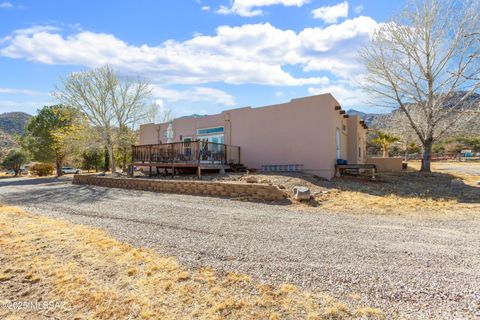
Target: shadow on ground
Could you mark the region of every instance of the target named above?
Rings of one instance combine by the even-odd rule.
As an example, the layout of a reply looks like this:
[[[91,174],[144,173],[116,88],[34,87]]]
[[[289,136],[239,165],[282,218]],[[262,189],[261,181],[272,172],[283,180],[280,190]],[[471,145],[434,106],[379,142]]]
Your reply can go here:
[[[427,174],[416,171],[411,170],[399,173],[382,173],[378,174],[376,180],[370,180],[370,176],[361,175],[357,176],[348,176],[336,177],[329,181],[317,176],[299,173],[263,173],[258,175],[277,184],[283,180],[287,185],[287,189],[291,189],[293,185],[288,185],[288,181],[293,181],[296,185],[302,182],[314,192],[320,192],[333,189],[344,191],[358,192],[376,196],[385,196],[392,195],[404,198],[409,198],[439,200],[454,200],[460,203],[480,203],[480,187],[476,187],[466,184],[455,175],[447,173],[438,173],[436,172]]]
[[[109,188],[101,188],[90,186],[72,186],[66,189],[65,185],[70,183],[68,180],[55,178],[44,178],[30,179],[27,178],[23,179],[18,179],[7,181],[4,180],[0,181],[0,188],[16,187],[26,187],[13,192],[7,192],[2,195],[2,199],[6,200],[11,203],[31,204],[48,202],[52,202],[56,203],[65,202],[75,203],[94,202],[111,199],[114,199]],[[41,185],[44,185],[44,188],[36,188]]]
[[[427,174],[418,172],[404,172],[400,173],[380,173],[376,180],[372,181],[367,177],[363,176],[357,177],[348,177],[334,178],[332,181],[337,189],[364,193],[377,196],[393,195],[405,198],[419,198],[435,200],[454,200],[461,203],[480,203],[480,188],[468,185],[463,182],[454,175],[446,173],[431,173]]]
[[[17,192],[9,192],[1,197],[9,202],[18,203],[27,203],[31,204],[47,202],[64,202],[66,201],[75,203],[92,202],[100,201],[104,200],[115,199],[115,195],[111,194],[113,190],[122,190],[125,192],[137,192],[137,190],[89,185],[74,185],[66,189],[64,184],[71,184],[71,179],[63,177],[61,178],[38,178],[34,179],[28,178],[17,178],[0,182],[0,188],[17,187],[27,187]],[[231,198],[222,196],[199,195],[189,194],[187,195],[202,197],[211,197],[227,199],[237,201],[260,203],[270,205],[290,205],[292,202],[288,199],[273,201],[259,200],[246,197]],[[43,184],[47,188],[35,188]],[[157,193],[152,191],[141,191],[148,192]]]

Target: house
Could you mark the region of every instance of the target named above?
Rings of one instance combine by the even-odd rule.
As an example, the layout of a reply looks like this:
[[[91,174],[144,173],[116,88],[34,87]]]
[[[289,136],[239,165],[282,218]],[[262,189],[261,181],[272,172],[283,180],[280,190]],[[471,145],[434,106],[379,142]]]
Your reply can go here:
[[[139,146],[134,147],[134,164],[140,166],[146,162],[151,167],[169,167],[168,161],[172,163],[171,167],[186,166],[197,164],[204,167],[208,165],[226,166],[236,163],[242,163],[246,168],[268,171],[303,171],[330,179],[334,176],[336,159],[346,159],[350,163],[363,163],[365,159],[365,140],[367,125],[357,116],[348,116],[331,94],[318,95],[294,99],[286,103],[254,108],[249,107],[227,110],[215,115],[182,117],[164,124],[145,124],[140,127]]]

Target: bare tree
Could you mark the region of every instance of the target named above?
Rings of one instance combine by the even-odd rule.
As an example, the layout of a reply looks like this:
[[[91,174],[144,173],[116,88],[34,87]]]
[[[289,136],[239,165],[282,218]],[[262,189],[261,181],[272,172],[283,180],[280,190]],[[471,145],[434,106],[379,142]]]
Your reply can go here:
[[[149,123],[166,123],[172,121],[173,117],[172,116],[172,110],[164,106],[163,103],[159,103],[155,101],[150,105],[150,106],[146,115],[145,120]]]
[[[124,127],[129,127],[133,128],[141,119],[145,118],[147,111],[145,101],[150,95],[151,90],[149,84],[143,80],[130,78],[121,78],[113,69],[108,66],[104,66],[93,70],[74,73],[70,74],[67,78],[62,81],[62,85],[57,87],[54,96],[64,104],[77,108],[85,114],[93,126],[100,129],[103,142],[107,148],[109,156],[112,172],[116,171],[114,151],[116,137],[115,133],[116,129]]]
[[[404,160],[408,162],[408,154],[413,145],[420,145],[420,143],[417,135],[408,123],[408,119],[404,113],[400,110],[396,110],[389,114],[384,115],[375,117],[375,118],[371,126],[374,128],[387,132],[395,136],[399,137],[399,142],[401,143],[404,153]],[[412,118],[415,118],[417,122],[415,111],[412,110]]]
[[[480,2],[473,0],[417,0],[410,3],[397,18],[387,23],[380,25],[374,33],[371,44],[361,51],[361,58],[368,72],[360,86],[369,93],[375,105],[400,109],[404,116],[403,124],[410,127],[418,138],[423,148],[421,171],[430,172],[431,153],[433,143],[447,134],[453,134],[473,125],[480,110],[479,104],[469,99],[480,86],[480,79],[476,78],[480,72],[479,20]]]

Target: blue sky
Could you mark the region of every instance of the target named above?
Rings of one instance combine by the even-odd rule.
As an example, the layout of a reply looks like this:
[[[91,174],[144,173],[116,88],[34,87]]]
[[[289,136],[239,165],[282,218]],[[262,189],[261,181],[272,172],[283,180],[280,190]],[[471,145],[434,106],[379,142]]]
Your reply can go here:
[[[366,106],[364,94],[355,85],[361,78],[363,71],[357,60],[356,53],[369,39],[375,27],[401,8],[404,3],[392,1],[259,0],[220,0],[136,1],[132,0],[74,1],[47,0],[39,1],[0,0],[0,112],[23,111],[34,114],[39,107],[56,102],[49,96],[60,80],[71,72],[97,67],[108,63],[122,74],[143,77],[151,82],[155,100],[160,106],[172,109],[175,117],[196,113],[215,113],[227,108],[267,105],[287,101],[292,98],[327,92],[332,92],[344,107],[373,112],[380,110]]]

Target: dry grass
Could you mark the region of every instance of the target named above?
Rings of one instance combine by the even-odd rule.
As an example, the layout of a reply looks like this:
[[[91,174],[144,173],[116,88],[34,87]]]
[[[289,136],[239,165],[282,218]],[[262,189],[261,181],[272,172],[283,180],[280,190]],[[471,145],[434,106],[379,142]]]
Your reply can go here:
[[[422,174],[418,172],[419,163],[412,162],[412,167],[405,172],[397,173],[380,173],[376,181],[370,181],[368,176],[334,178],[331,182],[311,175],[298,173],[270,174],[253,174],[259,182],[282,186],[289,195],[293,196],[293,186],[300,185],[308,187],[314,195],[314,199],[307,204],[303,203],[295,203],[309,210],[318,210],[315,207],[335,212],[347,212],[357,214],[365,213],[378,214],[409,215],[421,215],[428,217],[442,215],[446,217],[453,215],[472,216],[480,211],[480,187],[476,184],[480,180],[480,176],[462,173],[452,170],[448,170],[448,166],[465,166],[480,167],[480,163],[449,163],[441,162],[432,164],[433,174]],[[236,175],[222,179],[245,180],[248,175],[241,176]],[[465,184],[452,186],[452,179],[461,179]]]
[[[462,215],[469,216],[479,213],[480,208],[480,189],[475,183],[480,180],[480,176],[471,175],[450,171],[444,171],[440,172],[436,170],[436,164],[433,164],[433,174],[422,174],[417,171],[419,164],[414,163],[411,169],[401,173],[381,173],[376,181],[370,181],[365,177],[345,177],[332,179],[335,186],[331,191],[316,198],[317,203],[323,208],[335,211],[358,213],[392,214],[399,215],[409,215],[440,216]],[[462,185],[452,186],[452,179],[460,179],[465,183]]]
[[[15,208],[0,206],[0,298],[9,301],[63,301],[66,308],[13,311],[0,307],[0,318],[38,319],[51,317],[69,319],[230,319],[323,319],[382,318],[379,310],[367,307],[352,308],[336,301],[325,294],[304,292],[293,285],[285,284],[277,287],[257,284],[248,276],[235,273],[221,276],[211,269],[202,269],[190,272],[179,266],[175,259],[162,257],[152,251],[134,248],[110,238],[100,230],[40,216],[33,216]]]

